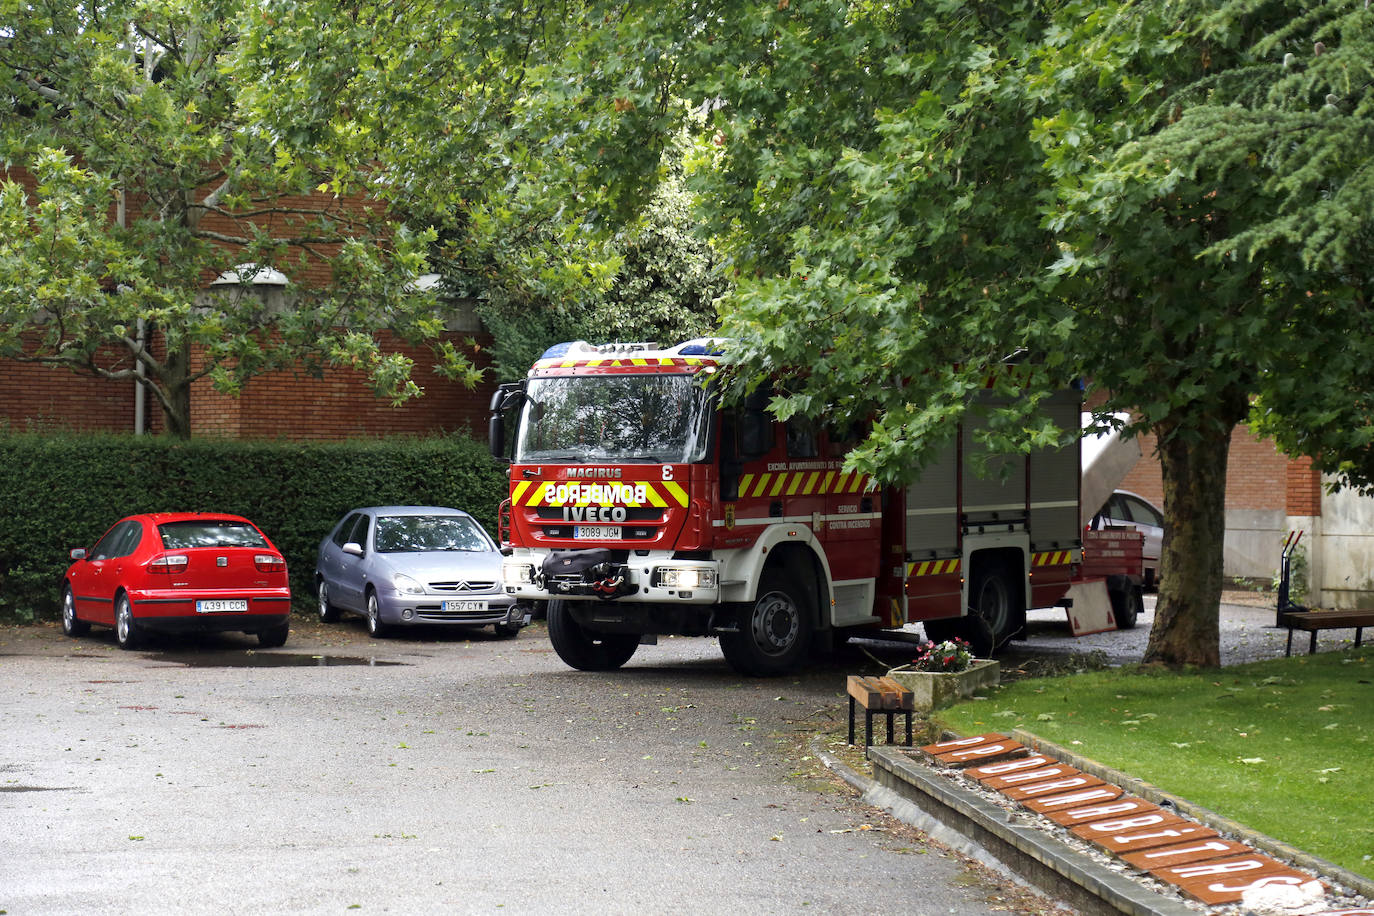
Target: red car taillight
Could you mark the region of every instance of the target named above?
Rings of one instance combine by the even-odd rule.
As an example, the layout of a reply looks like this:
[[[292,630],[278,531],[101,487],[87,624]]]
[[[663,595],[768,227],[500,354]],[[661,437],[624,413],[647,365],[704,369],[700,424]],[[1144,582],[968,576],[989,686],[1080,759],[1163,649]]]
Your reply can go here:
[[[286,566],[284,559],[278,556],[259,554],[254,556],[254,566],[259,572],[268,573],[272,573],[285,572]]]
[[[149,562],[147,568],[150,573],[172,575],[185,572],[189,563],[189,557],[181,554],[162,554]]]

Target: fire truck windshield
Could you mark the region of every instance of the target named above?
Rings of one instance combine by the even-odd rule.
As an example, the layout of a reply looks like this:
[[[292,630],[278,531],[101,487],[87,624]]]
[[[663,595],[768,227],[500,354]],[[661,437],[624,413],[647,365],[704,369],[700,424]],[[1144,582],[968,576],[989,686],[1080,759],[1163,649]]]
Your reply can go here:
[[[708,443],[709,400],[698,376],[687,374],[652,374],[644,375],[589,375],[530,379],[519,425],[514,458],[516,464],[558,461],[639,461],[665,464],[699,462],[706,458]]]

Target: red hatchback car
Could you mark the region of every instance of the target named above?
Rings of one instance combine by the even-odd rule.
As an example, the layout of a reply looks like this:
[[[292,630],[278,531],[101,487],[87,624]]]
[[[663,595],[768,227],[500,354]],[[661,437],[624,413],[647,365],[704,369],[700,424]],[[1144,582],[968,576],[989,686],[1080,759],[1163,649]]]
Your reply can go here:
[[[285,559],[262,532],[247,519],[233,515],[200,513],[163,513],[127,517],[114,525],[90,550],[72,549],[73,562],[65,574],[63,590],[63,631],[70,636],[83,636],[93,623],[114,627],[117,643],[124,649],[135,648],[146,631],[177,633],[239,631],[256,634],[262,647],[279,647],[286,642],[289,630],[290,594]]]

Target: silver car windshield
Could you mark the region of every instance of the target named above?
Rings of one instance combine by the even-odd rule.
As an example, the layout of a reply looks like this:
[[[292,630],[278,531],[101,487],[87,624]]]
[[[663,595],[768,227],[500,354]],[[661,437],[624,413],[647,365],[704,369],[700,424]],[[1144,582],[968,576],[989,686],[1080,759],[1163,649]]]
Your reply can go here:
[[[615,461],[665,463],[687,463],[705,460],[710,401],[696,374],[655,374],[651,375],[605,375],[540,378],[529,381],[525,406],[521,413],[514,458],[517,463],[560,461]]]
[[[451,551],[484,551],[492,549],[492,545],[483,531],[472,519],[460,516],[426,515],[407,515],[403,516],[379,516],[376,521],[375,546],[377,551],[383,553]]]

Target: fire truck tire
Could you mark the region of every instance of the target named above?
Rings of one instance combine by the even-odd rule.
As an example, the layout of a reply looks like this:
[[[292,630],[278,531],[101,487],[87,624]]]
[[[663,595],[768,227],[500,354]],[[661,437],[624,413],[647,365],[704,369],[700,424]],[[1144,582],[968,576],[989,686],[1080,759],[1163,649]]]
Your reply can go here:
[[[977,569],[970,592],[970,610],[985,624],[992,643],[988,650],[994,650],[1010,640],[1016,628],[1016,611],[1013,586],[1000,566],[987,565]],[[975,650],[981,649],[974,637],[985,634],[968,634]]]
[[[550,641],[560,658],[572,668],[585,671],[605,671],[619,669],[633,656],[639,644],[640,637],[635,634],[610,634],[587,630],[574,619],[566,601],[552,600],[547,603],[547,622]]]
[[[797,669],[806,660],[814,629],[814,613],[804,591],[792,580],[777,569],[764,574],[755,602],[741,608],[738,633],[721,633],[720,640],[722,651],[728,664],[736,671],[747,676],[778,676]]]
[[[1137,624],[1138,618],[1143,611],[1143,598],[1141,586],[1129,585],[1123,590],[1114,590],[1109,592],[1116,624],[1119,630],[1133,629]]]

